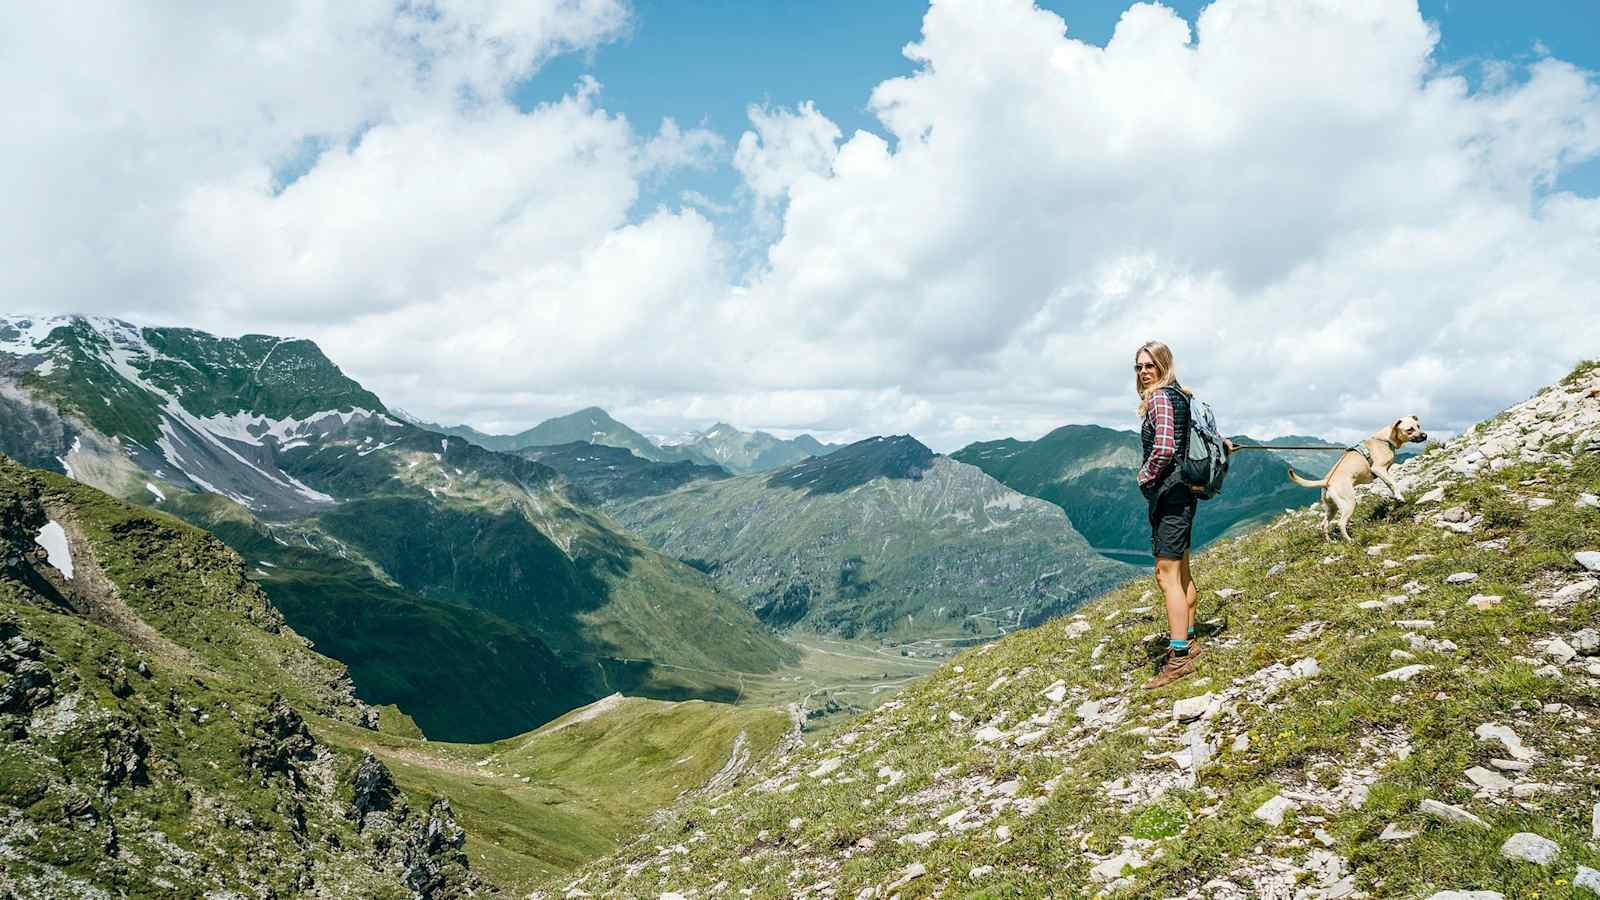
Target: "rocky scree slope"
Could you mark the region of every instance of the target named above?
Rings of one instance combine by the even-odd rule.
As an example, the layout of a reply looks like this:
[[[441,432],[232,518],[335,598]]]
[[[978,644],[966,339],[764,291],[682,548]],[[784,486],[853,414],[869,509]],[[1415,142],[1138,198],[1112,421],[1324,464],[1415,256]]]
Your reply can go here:
[[[951,455],[955,459],[978,467],[1013,489],[1061,506],[1077,530],[1096,548],[1148,551],[1149,531],[1144,502],[1134,479],[1142,457],[1137,433],[1094,426],[1071,425],[1058,428],[1036,441],[1004,440],[974,443]],[[1255,526],[1285,510],[1300,507],[1317,497],[1317,490],[1301,487],[1283,477],[1285,459],[1278,452],[1244,451],[1234,455],[1223,494],[1207,502],[1195,526],[1195,546],[1203,546],[1220,537]],[[1338,453],[1284,451],[1294,462],[1319,476],[1336,461]],[[1324,443],[1318,438],[1280,439],[1281,443]],[[1258,444],[1257,440],[1241,436],[1233,438],[1239,444]]]
[[[612,514],[663,552],[690,561],[747,604],[768,625],[844,635],[907,639],[983,637],[1043,621],[1136,574],[1137,570],[1094,554],[1057,507],[1008,489],[978,469],[935,454],[909,436],[875,438],[768,473],[692,483],[672,493],[615,504]]]
[[[357,728],[376,725],[375,711],[355,699],[342,665],[313,653],[244,575],[241,559],[214,537],[163,514],[137,510],[79,483],[0,458],[0,894],[17,897],[98,898],[117,896],[341,897],[446,898],[471,895],[481,886],[471,871],[449,803],[405,796],[379,760],[333,747],[313,737],[304,718],[313,714]]]
[[[684,806],[654,833],[576,877],[549,884],[545,896],[972,897],[1423,898],[1590,897],[1600,887],[1600,553],[1600,364],[1589,363],[1529,400],[1398,467],[1406,503],[1378,488],[1363,493],[1350,544],[1324,542],[1316,511],[1287,512],[1260,531],[1220,542],[1196,559],[1205,652],[1198,674],[1154,694],[1139,690],[1160,655],[1165,630],[1154,592],[1134,583],[1059,619],[964,653],[898,697],[798,755],[758,768],[727,792]]]
[[[370,702],[399,704],[435,737],[479,740],[511,735],[616,690],[665,698],[737,696],[740,672],[770,672],[794,653],[704,576],[624,533],[549,467],[425,431],[389,415],[378,399],[347,377],[309,341],[251,335],[229,340],[186,329],[140,328],[108,318],[0,319],[0,450],[142,504],[160,506],[217,532],[259,563],[250,571],[299,630],[349,662],[358,692]],[[485,651],[506,662],[485,666]]]

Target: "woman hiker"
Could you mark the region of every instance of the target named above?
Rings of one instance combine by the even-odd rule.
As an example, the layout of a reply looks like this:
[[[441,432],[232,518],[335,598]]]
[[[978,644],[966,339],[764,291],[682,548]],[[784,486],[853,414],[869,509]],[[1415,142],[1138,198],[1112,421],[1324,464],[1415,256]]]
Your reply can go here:
[[[1198,502],[1196,494],[1180,477],[1177,462],[1187,451],[1190,417],[1190,392],[1177,382],[1171,350],[1163,343],[1151,340],[1140,347],[1135,356],[1136,387],[1140,397],[1142,464],[1136,478],[1148,505],[1156,581],[1164,596],[1170,637],[1164,665],[1159,673],[1143,686],[1147,689],[1157,689],[1193,673],[1200,650],[1195,643],[1197,592],[1188,567],[1193,524]]]

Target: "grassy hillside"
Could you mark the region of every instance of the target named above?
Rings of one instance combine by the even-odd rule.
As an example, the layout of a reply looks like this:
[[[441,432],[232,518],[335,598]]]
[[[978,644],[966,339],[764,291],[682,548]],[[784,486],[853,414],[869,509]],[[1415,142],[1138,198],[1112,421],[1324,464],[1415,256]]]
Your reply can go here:
[[[1504,897],[1591,897],[1574,884],[1600,863],[1593,820],[1600,768],[1600,582],[1600,461],[1600,367],[1591,364],[1522,405],[1399,468],[1407,504],[1370,491],[1361,500],[1351,545],[1324,543],[1315,512],[1290,512],[1252,535],[1221,541],[1196,559],[1205,652],[1199,674],[1153,694],[1138,687],[1152,672],[1166,632],[1154,593],[1135,583],[1062,618],[970,651],[823,743],[753,772],[728,792],[685,805],[658,830],[587,870],[572,884],[593,895],[964,897],[1427,897],[1444,890],[1487,890]],[[1547,840],[1547,865],[1511,857]]]
[[[455,897],[474,885],[448,805],[433,805],[384,786],[382,768],[315,739],[306,728],[304,714],[353,724],[371,717],[352,696],[342,666],[310,651],[244,575],[238,558],[212,536],[161,514],[138,511],[83,485],[0,458],[0,858],[0,895],[23,897],[188,896]],[[48,555],[33,539],[44,529],[59,529],[60,547]]]

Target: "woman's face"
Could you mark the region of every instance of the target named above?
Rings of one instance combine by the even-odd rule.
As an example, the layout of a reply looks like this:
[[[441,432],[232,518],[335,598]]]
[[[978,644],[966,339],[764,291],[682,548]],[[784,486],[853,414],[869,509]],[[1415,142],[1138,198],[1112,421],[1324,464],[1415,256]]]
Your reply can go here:
[[[1141,389],[1147,387],[1156,381],[1158,374],[1156,364],[1148,351],[1142,350],[1137,354],[1135,365],[1137,373],[1138,383]]]

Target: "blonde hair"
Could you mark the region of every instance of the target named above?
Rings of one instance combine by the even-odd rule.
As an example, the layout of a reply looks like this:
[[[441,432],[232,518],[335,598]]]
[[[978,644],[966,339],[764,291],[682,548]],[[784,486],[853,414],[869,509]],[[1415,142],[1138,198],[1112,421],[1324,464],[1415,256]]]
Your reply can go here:
[[[1147,341],[1136,350],[1134,359],[1137,365],[1139,353],[1148,352],[1157,370],[1157,377],[1148,389],[1140,387],[1137,369],[1135,376],[1135,388],[1140,397],[1140,401],[1137,411],[1141,418],[1147,413],[1151,397],[1160,389],[1170,386],[1175,386],[1186,394],[1193,396],[1191,392],[1176,383],[1176,373],[1173,361],[1173,354],[1167,345],[1158,341]]]

